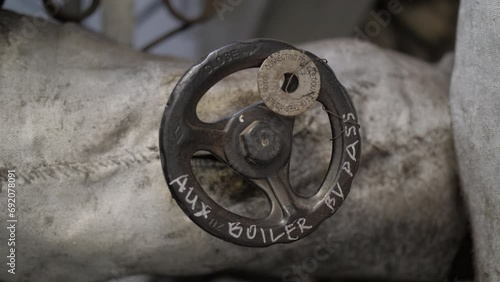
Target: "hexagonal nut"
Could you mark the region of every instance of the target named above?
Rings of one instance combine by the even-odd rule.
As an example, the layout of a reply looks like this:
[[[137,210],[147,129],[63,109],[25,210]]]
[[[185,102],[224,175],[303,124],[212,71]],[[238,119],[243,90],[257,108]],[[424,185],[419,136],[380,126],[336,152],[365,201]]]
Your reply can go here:
[[[283,141],[277,132],[273,130],[269,123],[261,121],[253,121],[240,135],[240,148],[243,155],[250,161],[256,163],[268,163],[278,156],[281,150]]]

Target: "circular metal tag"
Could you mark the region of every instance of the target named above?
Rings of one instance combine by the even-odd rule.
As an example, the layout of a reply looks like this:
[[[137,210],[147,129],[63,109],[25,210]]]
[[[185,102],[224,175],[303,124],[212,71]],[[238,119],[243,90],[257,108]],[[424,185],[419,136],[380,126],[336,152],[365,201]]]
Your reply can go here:
[[[287,50],[289,49],[276,52],[271,55],[264,61],[259,70],[258,75],[258,88],[261,96],[265,104],[274,112],[284,116],[296,116],[308,110],[314,103],[319,95],[321,82],[319,72],[315,64],[311,58],[302,52],[295,50]]]

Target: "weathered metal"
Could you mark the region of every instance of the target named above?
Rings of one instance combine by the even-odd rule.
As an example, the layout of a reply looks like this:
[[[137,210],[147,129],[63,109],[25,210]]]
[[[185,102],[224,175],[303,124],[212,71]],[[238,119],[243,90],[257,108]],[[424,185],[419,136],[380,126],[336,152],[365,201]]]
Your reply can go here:
[[[160,148],[163,170],[172,195],[184,212],[199,226],[214,236],[239,245],[255,247],[263,247],[278,243],[290,243],[311,234],[323,221],[337,211],[349,192],[351,183],[359,165],[361,146],[357,114],[348,94],[327,64],[311,53],[299,50],[286,43],[270,40],[253,40],[230,44],[211,53],[189,69],[176,85],[165,109],[160,130]],[[276,80],[285,73],[297,74],[299,87],[296,95],[308,96],[312,77],[321,82],[321,87],[317,86],[318,100],[329,113],[331,131],[338,137],[332,140],[333,151],[328,172],[316,193],[309,197],[303,197],[294,192],[289,181],[289,170],[294,116],[281,116],[261,102],[247,107],[214,123],[206,123],[200,120],[196,113],[196,107],[202,96],[221,79],[237,71],[260,66],[273,55],[282,53],[305,56],[279,71],[277,75],[269,77]],[[230,212],[217,203],[206,193],[193,174],[190,161],[195,152],[207,151],[262,189],[267,196],[271,205],[271,212],[263,219],[252,219]],[[306,67],[304,72],[296,72],[298,67]],[[280,143],[270,146],[271,141]],[[307,87],[302,90],[301,83]]]
[[[258,88],[263,101],[269,108],[280,115],[291,116],[299,115],[309,109],[314,103],[319,95],[320,87],[320,74],[312,59],[304,53],[297,50],[280,50],[270,55],[262,64],[259,70],[258,77]]]
[[[240,145],[241,153],[250,161],[256,163],[268,163],[274,160],[281,152],[283,140],[280,138],[279,132],[275,131],[269,123],[262,121],[253,121],[240,135]]]

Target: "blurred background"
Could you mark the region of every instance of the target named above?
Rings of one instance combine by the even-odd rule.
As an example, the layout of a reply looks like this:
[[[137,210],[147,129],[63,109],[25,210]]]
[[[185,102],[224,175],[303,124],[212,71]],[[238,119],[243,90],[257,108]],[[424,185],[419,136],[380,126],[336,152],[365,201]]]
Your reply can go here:
[[[69,16],[65,18],[63,14],[82,15],[81,25],[90,30],[103,34],[113,40],[139,50],[144,49],[155,54],[172,56],[195,60],[210,51],[236,40],[260,37],[280,39],[294,44],[336,37],[355,37],[430,61],[437,61],[447,52],[453,49],[459,0],[353,0],[349,1],[329,0],[302,1],[298,0],[108,0],[101,1],[85,0],[1,0],[4,8],[25,14],[48,18],[54,22],[72,20]],[[44,2],[55,6],[61,14],[52,17],[44,6]],[[82,17],[88,12],[88,17]]]
[[[327,38],[354,37],[431,62],[437,62],[448,52],[453,51],[459,2],[458,0],[353,0],[349,1],[331,0],[184,0],[104,0],[100,1],[86,0],[0,0],[4,8],[23,14],[46,18],[53,22],[74,22],[93,32],[101,34],[111,40],[137,50],[195,61],[205,54],[226,44],[238,40],[260,37],[279,39],[294,44],[321,40]],[[207,281],[222,282],[267,281],[281,281],[280,277],[264,277],[253,274],[225,272],[201,277],[168,278],[145,275],[122,278],[117,272],[115,282],[196,282]],[[454,272],[449,281],[467,281],[472,277],[469,241],[457,258]]]

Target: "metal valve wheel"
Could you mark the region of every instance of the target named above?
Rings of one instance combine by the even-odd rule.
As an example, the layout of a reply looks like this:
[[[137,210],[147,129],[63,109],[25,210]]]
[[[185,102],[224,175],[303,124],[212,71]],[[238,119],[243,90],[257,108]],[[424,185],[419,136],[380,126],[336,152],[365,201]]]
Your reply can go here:
[[[253,247],[263,247],[278,243],[289,243],[300,239],[310,234],[327,218],[336,212],[349,193],[351,184],[359,165],[361,148],[358,119],[354,106],[345,88],[341,85],[328,65],[313,54],[298,49],[286,43],[270,40],[254,40],[230,44],[211,53],[189,69],[175,87],[166,107],[160,127],[160,149],[163,171],[168,185],[174,199],[190,219],[210,234],[234,244]],[[261,66],[259,74],[259,91],[267,91],[261,88],[263,75],[270,74],[268,78],[275,80],[281,74],[296,74],[298,86],[307,78],[320,78],[320,84],[309,92],[299,93],[295,100],[304,100],[303,109],[287,105],[268,105],[269,100],[247,107],[214,123],[207,123],[200,120],[196,113],[196,106],[204,94],[221,79],[237,71]],[[332,154],[328,171],[319,189],[312,197],[302,197],[295,193],[291,187],[288,175],[292,144],[292,133],[295,116],[309,107],[311,99],[317,100],[328,113],[332,132]],[[252,219],[230,212],[217,203],[207,194],[194,176],[190,161],[194,153],[201,150],[207,151],[262,189],[271,204],[271,212],[263,219]],[[283,51],[310,59],[299,64],[303,68],[295,73],[284,67],[292,56],[283,56]],[[280,97],[287,100],[288,89],[283,89]],[[268,87],[278,86],[278,81],[272,81]],[[287,108],[293,109],[288,114],[282,110]],[[266,71],[261,68],[263,64],[268,66]],[[268,58],[275,59],[269,65]]]

